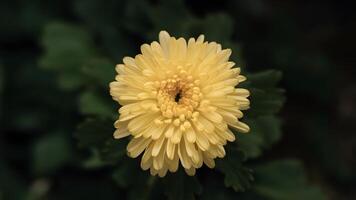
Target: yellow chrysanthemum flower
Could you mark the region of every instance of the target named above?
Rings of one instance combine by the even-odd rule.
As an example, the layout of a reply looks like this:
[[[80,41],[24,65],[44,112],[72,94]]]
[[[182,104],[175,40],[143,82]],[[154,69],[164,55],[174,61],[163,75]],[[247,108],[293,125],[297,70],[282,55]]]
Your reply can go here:
[[[117,75],[115,81],[110,84],[110,92],[114,100],[118,101],[123,106],[119,109],[120,117],[115,123],[116,130],[113,135],[117,139],[127,136],[133,136],[127,147],[128,155],[134,159],[144,152],[141,161],[141,167],[145,170],[150,169],[151,174],[163,177],[168,171],[173,172],[177,171],[180,162],[188,175],[194,175],[197,168],[201,167],[204,163],[212,169],[215,165],[214,159],[217,157],[221,158],[225,156],[224,145],[229,141],[234,141],[235,137],[228,127],[233,128],[241,132],[249,132],[249,126],[237,120],[243,116],[242,110],[249,109],[248,90],[234,87],[239,83],[245,80],[244,76],[240,75],[240,68],[232,68],[236,64],[228,61],[231,54],[231,49],[222,49],[220,44],[213,42],[204,42],[204,35],[199,36],[197,40],[190,38],[188,42],[183,38],[177,39],[171,36],[165,31],[161,31],[159,35],[159,43],[155,41],[150,44],[142,44],[140,53],[135,58],[125,57],[123,63],[116,66]]]

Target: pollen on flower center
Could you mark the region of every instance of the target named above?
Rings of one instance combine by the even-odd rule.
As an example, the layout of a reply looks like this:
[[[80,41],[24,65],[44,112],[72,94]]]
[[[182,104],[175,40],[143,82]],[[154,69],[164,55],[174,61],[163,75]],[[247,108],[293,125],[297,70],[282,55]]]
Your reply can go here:
[[[199,105],[202,95],[199,86],[199,80],[194,80],[193,76],[186,76],[186,71],[182,70],[178,75],[176,74],[164,80],[160,81],[156,81],[157,91],[157,96],[158,106],[161,112],[165,119],[161,120],[167,123],[171,123],[175,121],[175,117],[176,118],[183,122],[188,119],[192,118],[194,111]],[[178,121],[176,120],[175,124],[179,125]]]

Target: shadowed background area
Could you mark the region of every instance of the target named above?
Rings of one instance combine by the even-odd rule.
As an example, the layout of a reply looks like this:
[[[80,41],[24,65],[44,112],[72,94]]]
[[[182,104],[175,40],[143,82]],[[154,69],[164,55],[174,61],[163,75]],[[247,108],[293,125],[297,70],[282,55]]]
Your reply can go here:
[[[108,93],[108,82],[114,79],[114,65],[121,62],[122,56],[138,54],[141,43],[156,40],[159,30],[166,30],[175,36],[190,37],[205,33],[207,41],[216,41],[233,50],[232,59],[245,71],[251,73],[272,69],[282,71],[282,77],[277,86],[285,90],[285,103],[279,114],[283,134],[279,140],[267,150],[251,149],[253,155],[260,156],[253,164],[278,159],[293,158],[301,160],[309,184],[319,187],[328,199],[356,199],[356,165],[356,103],[355,61],[353,46],[356,33],[356,18],[350,1],[335,1],[259,0],[193,1],[173,0],[169,1],[111,0],[106,1],[94,0],[13,1],[3,0],[0,4],[0,114],[1,119],[0,152],[0,199],[115,199],[128,196],[125,187],[134,187],[118,178],[111,180],[108,167],[97,167],[101,164],[95,158],[87,159],[89,153],[78,149],[77,140],[72,136],[78,125],[87,116],[114,117],[117,107]],[[214,177],[200,175],[201,182],[210,182]],[[272,108],[281,104],[281,102],[270,102]],[[108,123],[108,132],[112,131],[112,123]],[[219,188],[224,186],[210,185],[205,187]],[[95,170],[82,170],[82,165]],[[210,199],[202,195],[199,199]],[[201,169],[206,174],[207,169]],[[123,176],[118,171],[117,176]]]

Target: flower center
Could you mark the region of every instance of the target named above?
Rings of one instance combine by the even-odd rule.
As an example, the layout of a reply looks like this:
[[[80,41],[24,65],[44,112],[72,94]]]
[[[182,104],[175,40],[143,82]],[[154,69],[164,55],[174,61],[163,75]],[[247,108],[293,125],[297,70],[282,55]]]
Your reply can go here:
[[[175,95],[175,102],[178,103],[181,98],[181,91],[177,91],[179,92]]]
[[[197,115],[195,110],[199,105],[202,95],[199,87],[199,80],[194,80],[193,76],[187,76],[187,74],[183,72],[178,75],[174,75],[164,80],[160,81],[156,81],[155,85],[157,86],[157,104],[161,112],[163,117],[163,121],[165,120],[170,122],[174,122],[178,125],[188,119],[190,119]]]

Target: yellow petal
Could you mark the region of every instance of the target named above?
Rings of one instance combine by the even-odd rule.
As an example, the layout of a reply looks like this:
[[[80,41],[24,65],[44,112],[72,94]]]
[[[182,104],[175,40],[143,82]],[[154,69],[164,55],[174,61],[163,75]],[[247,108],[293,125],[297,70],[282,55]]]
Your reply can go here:
[[[177,145],[173,144],[168,138],[167,142],[167,146],[166,144],[167,148],[166,151],[168,159],[173,160],[175,154],[175,150]]]
[[[152,143],[150,143],[148,147],[144,153],[142,157],[141,162],[145,163],[149,161],[152,157],[152,151],[154,144]]]
[[[213,112],[202,112],[202,115],[211,121],[217,123],[221,123],[223,121],[223,117],[219,114],[217,112],[211,111]]]
[[[159,127],[155,129],[151,134],[152,139],[155,140],[156,140],[162,136],[166,128],[166,125],[159,125],[161,126],[157,126]]]
[[[152,165],[153,160],[151,156],[147,161],[144,161],[142,158],[140,165],[143,170],[145,170],[149,169]]]
[[[168,170],[168,166],[166,166],[164,165],[158,172],[158,176],[160,177],[164,177],[166,174]]]
[[[196,140],[196,136],[195,132],[193,128],[189,128],[185,133],[186,136],[188,141],[192,143],[194,143]]]
[[[229,126],[236,129],[236,130],[240,132],[245,133],[249,132],[250,129],[249,126],[242,122],[238,121],[234,123],[229,123]]]
[[[173,160],[169,160],[167,161],[170,173],[171,172],[176,172],[178,170],[179,162],[179,158],[178,153],[175,153]]]
[[[166,132],[165,133],[165,137],[167,138],[171,138],[174,132],[174,126],[173,125],[169,125],[169,126]]]
[[[115,139],[119,139],[130,135],[130,133],[127,128],[128,127],[123,127],[125,128],[119,128],[115,130],[114,134],[113,134]]]
[[[159,154],[155,157],[153,157],[153,167],[157,170],[158,170],[162,169],[165,161],[165,149],[167,148],[161,148]]]
[[[154,144],[152,151],[152,156],[154,157],[158,155],[161,150],[163,144],[165,140],[164,136],[163,138],[162,136],[161,138],[155,141]]]
[[[151,141],[149,140],[144,140],[144,142],[143,142],[139,145],[134,148],[130,151],[129,152],[129,156],[133,158],[135,158],[139,156],[147,147]]]
[[[183,167],[187,169],[191,168],[192,164],[190,159],[188,155],[187,156],[186,148],[184,144],[184,142],[182,142],[182,144],[181,142],[179,146],[178,144],[178,155],[182,164]]]
[[[147,141],[149,140],[142,137],[139,138],[135,138],[130,141],[127,147],[127,151],[129,151],[129,152],[134,150],[134,149],[138,148],[142,145]]]
[[[203,153],[204,163],[210,168],[214,168],[215,167],[215,163],[214,159],[208,156],[207,153]]]
[[[182,135],[182,131],[178,128],[176,128],[174,134],[171,138],[171,142],[174,144],[178,144],[181,140]]]
[[[169,49],[170,35],[165,31],[161,31],[159,34],[159,42],[162,48],[162,50],[165,56],[168,58],[169,54]]]
[[[203,133],[197,132],[195,132],[197,137],[196,138],[196,142],[199,147],[202,151],[204,151],[208,150],[210,145],[209,142],[208,138],[206,138],[206,137]]]
[[[186,173],[190,176],[194,176],[196,172],[195,168],[193,167],[192,167],[188,169],[185,168]]]

